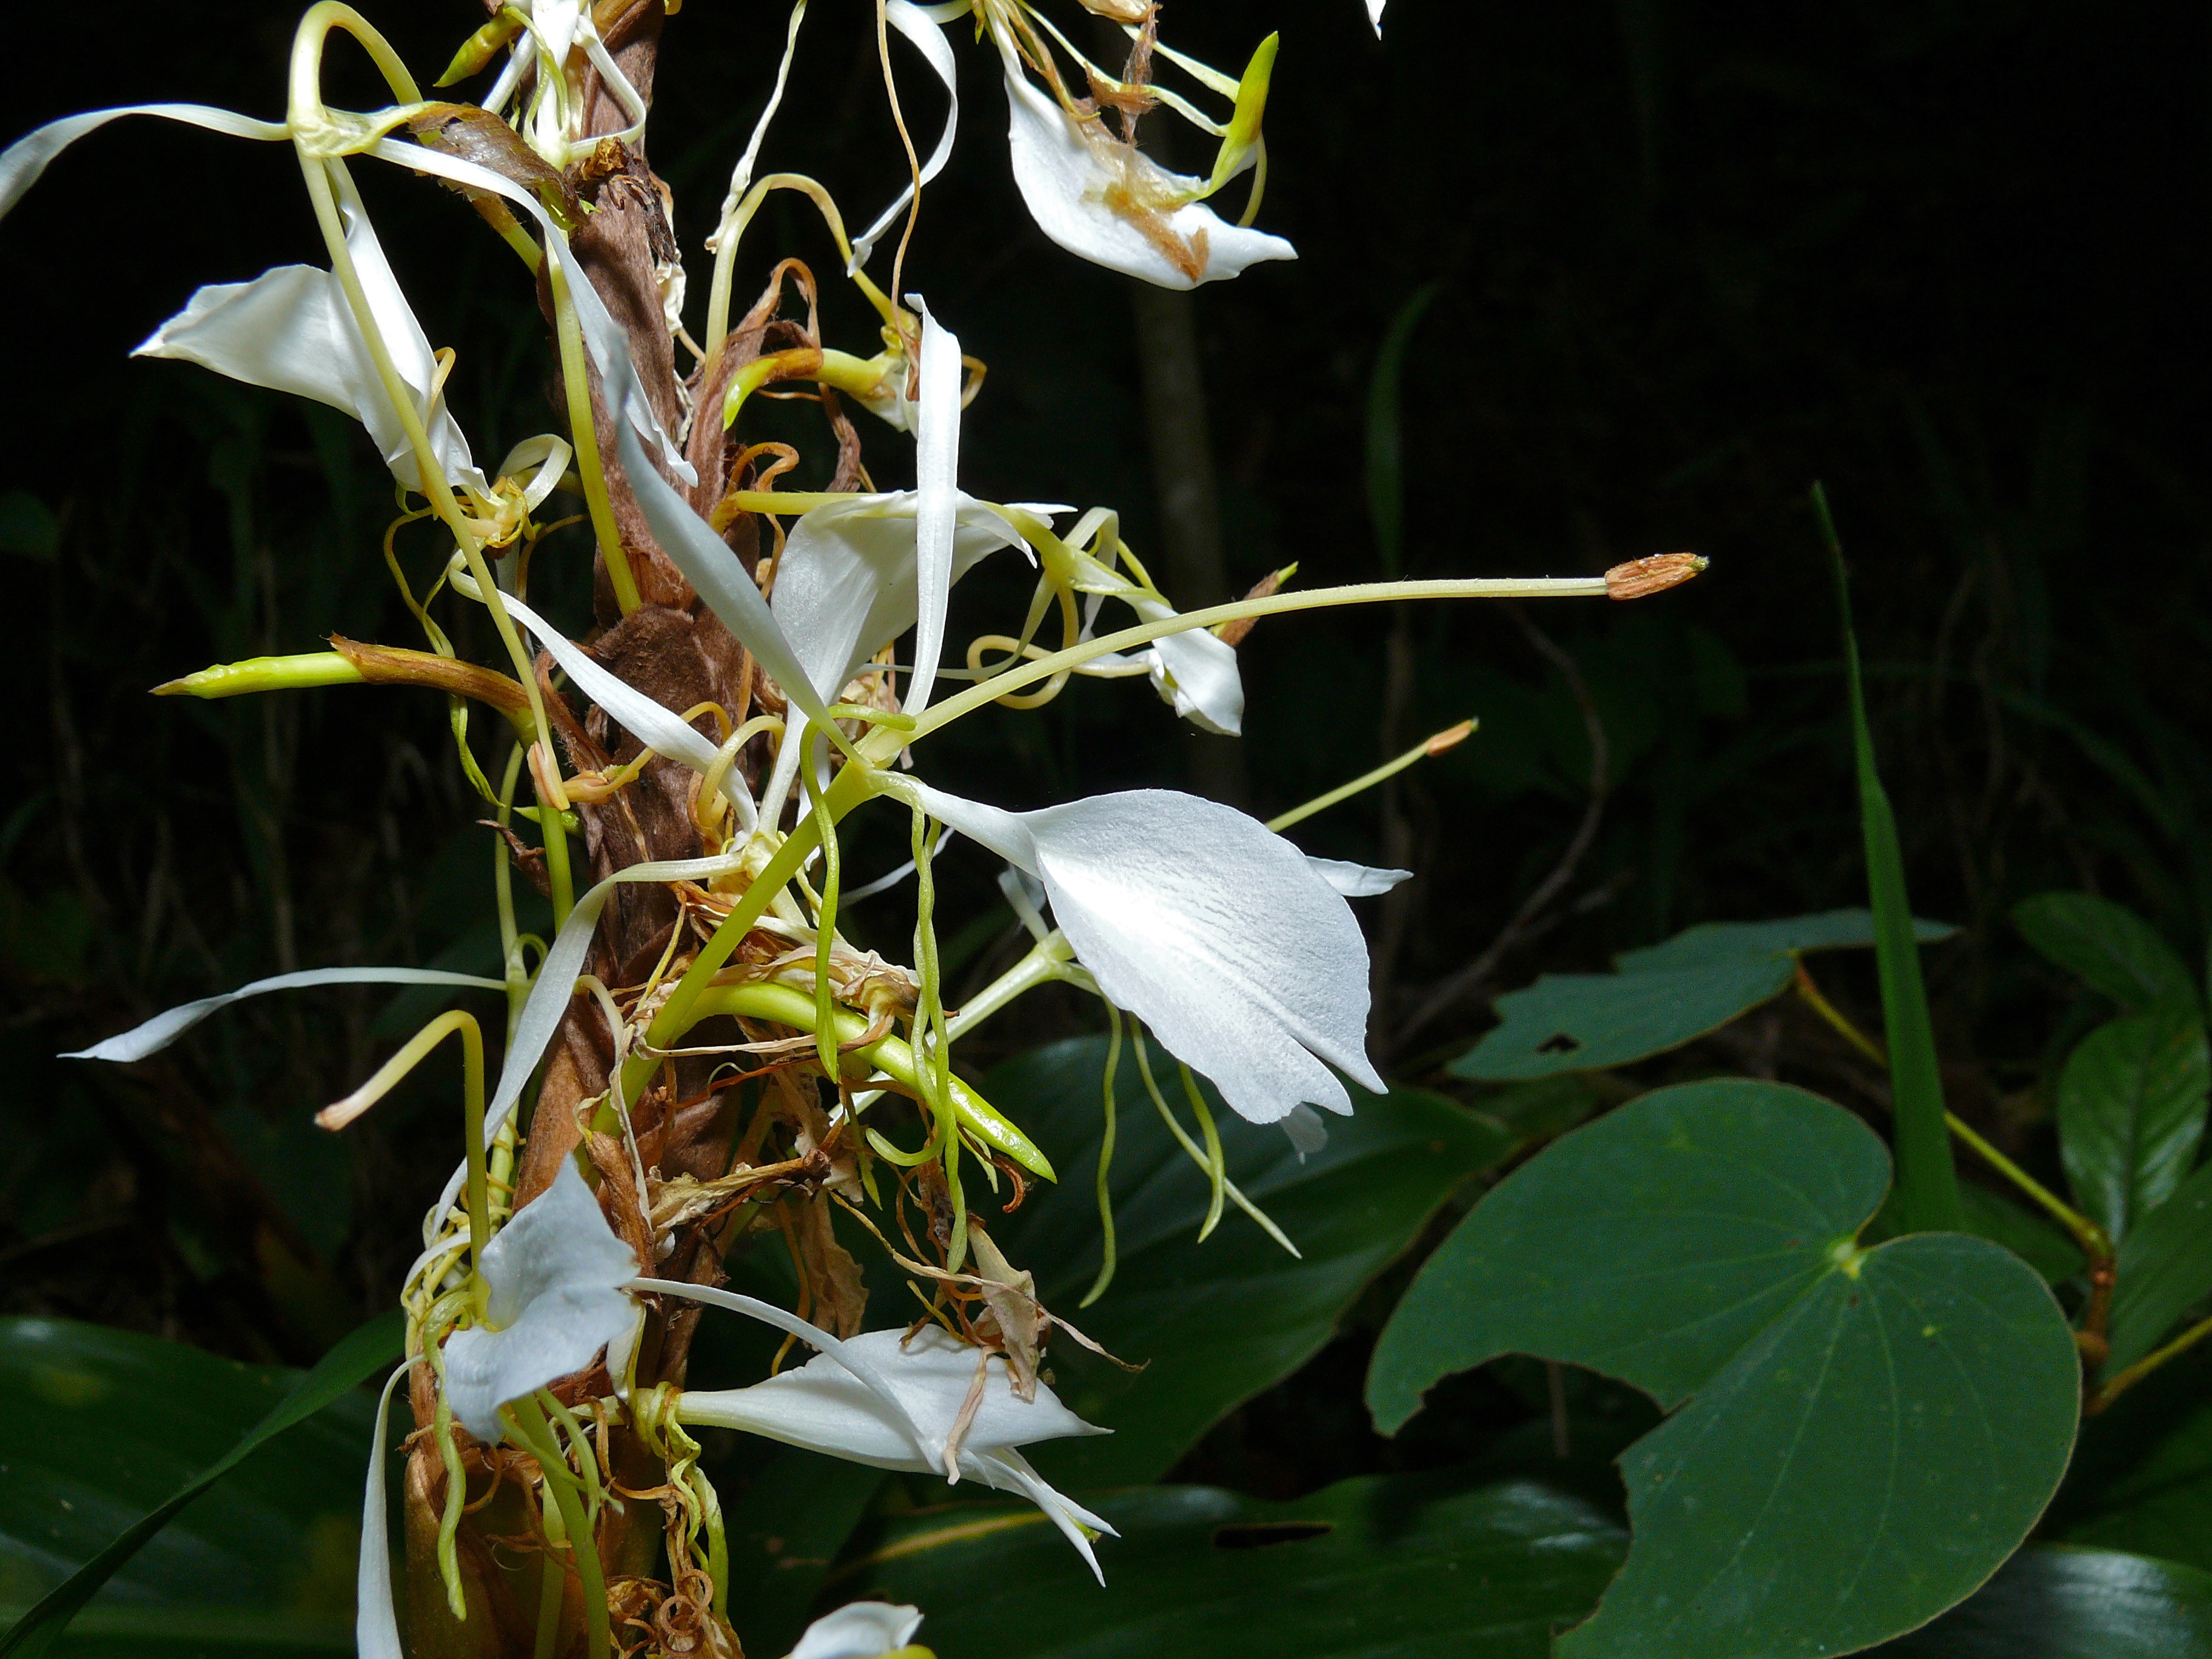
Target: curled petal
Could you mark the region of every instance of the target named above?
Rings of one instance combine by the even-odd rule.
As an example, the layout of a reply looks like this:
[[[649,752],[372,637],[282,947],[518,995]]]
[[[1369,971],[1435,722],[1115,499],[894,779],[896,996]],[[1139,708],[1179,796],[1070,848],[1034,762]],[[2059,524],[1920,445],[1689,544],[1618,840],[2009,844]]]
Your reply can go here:
[[[548,1190],[519,1212],[486,1247],[480,1267],[489,1291],[484,1324],[453,1333],[445,1346],[446,1392],[455,1415],[478,1439],[495,1443],[501,1435],[499,1407],[586,1365],[602,1347],[627,1335],[635,1317],[635,1304],[623,1289],[639,1271],[634,1254],[612,1231],[573,1160],[565,1160]]]
[[[1232,1109],[1253,1122],[1278,1122],[1302,1103],[1349,1115],[1351,1099],[1324,1060],[1378,1093],[1384,1085],[1364,1052],[1369,998],[1366,944],[1344,899],[1293,845],[1235,809],[1176,792],[1140,791],[1099,796],[1038,811],[1013,814],[910,784],[927,811],[1042,879],[1059,925],[1107,999],[1138,1015],[1172,1053],[1212,1079]]]
[[[292,136],[285,124],[266,122],[216,107],[188,104],[163,103],[114,107],[65,117],[40,126],[0,153],[0,218],[10,211],[60,151],[80,138],[116,119],[134,115],[154,116],[230,135],[269,142],[285,142]]]
[[[1195,197],[1206,182],[1167,173],[1138,151],[1109,137],[1100,125],[1082,123],[1028,81],[1010,39],[995,28],[1004,64],[1010,114],[1010,149],[1016,183],[1035,220],[1048,238],[1078,257],[1164,288],[1186,290],[1207,281],[1233,276],[1255,262],[1297,258],[1294,248],[1282,238],[1225,222]]]
[[[1401,869],[1366,866],[1351,862],[1308,856],[1309,867],[1334,890],[1346,897],[1373,896],[1384,894],[1412,877],[1413,872]]]
[[[916,1607],[872,1601],[853,1602],[810,1624],[788,1659],[877,1659],[909,1646],[924,1618]]]
[[[342,967],[297,971],[262,979],[230,992],[180,1005],[88,1048],[59,1056],[123,1063],[141,1060],[162,1049],[204,1018],[236,1001],[274,991],[336,984],[360,983],[444,986],[504,991],[505,981],[440,969],[377,967]]]

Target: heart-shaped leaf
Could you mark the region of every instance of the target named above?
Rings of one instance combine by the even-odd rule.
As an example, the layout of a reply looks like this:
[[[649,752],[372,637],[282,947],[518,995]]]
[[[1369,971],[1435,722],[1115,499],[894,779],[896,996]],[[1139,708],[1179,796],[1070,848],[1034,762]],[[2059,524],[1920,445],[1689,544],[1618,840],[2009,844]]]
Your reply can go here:
[[[1203,1243],[1196,1237],[1209,1204],[1210,1183],[1164,1126],[1125,1048],[1117,1071],[1117,1139],[1109,1176],[1119,1248],[1116,1277],[1097,1304],[1077,1309],[1101,1259],[1094,1182],[1103,1121],[1103,1041],[1083,1038],[1038,1049],[994,1069],[983,1092],[1047,1149],[1064,1176],[1059,1187],[1035,1188],[1015,1215],[993,1222],[992,1236],[1012,1261],[1036,1272],[1041,1299],[1121,1358],[1147,1368],[1127,1373],[1063,1340],[1051,1350],[1060,1395],[1079,1414],[1115,1434],[1035,1447],[1034,1462],[1056,1484],[1085,1487],[1156,1480],[1231,1409],[1295,1371],[1328,1341],[1341,1315],[1374,1275],[1407,1249],[1437,1208],[1467,1176],[1504,1158],[1516,1141],[1503,1127],[1432,1093],[1404,1090],[1380,1098],[1353,1088],[1354,1116],[1328,1119],[1328,1145],[1302,1160],[1280,1132],[1242,1122],[1205,1090],[1222,1134],[1230,1176],[1300,1249],[1295,1259],[1234,1208]],[[1172,1062],[1154,1048],[1154,1073],[1188,1120]]]
[[[2078,1201],[2115,1241],[2123,1240],[2136,1221],[2171,1197],[2193,1166],[2204,1129],[2212,1072],[2205,1030],[2191,1000],[2165,1000],[2146,1012],[2111,1021],[2083,1039],[2066,1064],[2058,1091],[2057,1115],[2063,1163]]]
[[[1213,1488],[1167,1486],[1086,1499],[1121,1535],[1099,1541],[1103,1589],[1035,1510],[995,1502],[900,1520],[856,1540],[860,1553],[833,1574],[836,1598],[913,1601],[928,1614],[920,1638],[949,1659],[1085,1659],[1138,1654],[1182,1659],[1545,1659],[1553,1632],[1585,1615],[1621,1557],[1619,1525],[1584,1502],[1525,1481],[1469,1486],[1462,1474],[1447,1474],[1350,1480],[1292,1503],[1268,1504]]]
[[[2162,936],[2133,912],[2110,900],[2085,892],[2049,891],[2019,901],[2011,913],[2016,927],[2038,951],[2124,1008],[2139,1011],[2170,1000],[2194,1003],[2196,989],[2188,969]]]
[[[1859,1120],[1814,1096],[1778,1085],[1725,1079],[1656,1091],[1556,1143],[1488,1194],[1425,1266],[1377,1344],[1368,1391],[1379,1427],[1395,1430],[1439,1376],[1510,1352],[1574,1362],[1621,1377],[1680,1410],[1623,1456],[1635,1540],[1627,1564],[1592,1620],[1560,1642],[1561,1659],[1665,1652],[1672,1659],[1846,1652],[1915,1627],[1972,1593],[2021,1542],[2063,1473],[2079,1408],[2079,1369],[2070,1331],[2045,1285],[2021,1260],[1987,1241],[1953,1234],[1914,1234],[1864,1251],[1853,1242],[1883,1197],[1887,1154]]]
[[[1620,955],[1614,975],[1543,975],[1532,987],[1499,997],[1495,1006],[1502,1023],[1451,1066],[1454,1074],[1473,1079],[1509,1081],[1626,1064],[1676,1047],[1725,1024],[1781,993],[1791,981],[1799,952],[1875,944],[1874,918],[1863,909],[1837,911],[1764,922],[1701,924],[1658,945]],[[1952,928],[1919,921],[1914,931],[1923,943],[1949,936]]]

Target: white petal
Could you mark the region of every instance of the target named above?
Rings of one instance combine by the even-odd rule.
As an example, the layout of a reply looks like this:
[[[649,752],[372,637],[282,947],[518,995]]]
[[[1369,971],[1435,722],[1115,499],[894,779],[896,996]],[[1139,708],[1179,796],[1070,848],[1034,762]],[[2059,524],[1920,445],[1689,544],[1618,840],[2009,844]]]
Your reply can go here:
[[[618,883],[703,880],[732,872],[743,865],[741,849],[716,857],[639,864],[615,872],[578,898],[542,964],[509,1040],[483,1126],[487,1146],[501,1129],[550,1041],[572,997],[600,914]]]
[[[1310,1105],[1301,1104],[1280,1121],[1280,1125],[1302,1164],[1308,1156],[1323,1151],[1328,1144],[1328,1133],[1325,1123]]]
[[[1309,867],[1334,890],[1346,897],[1372,896],[1385,893],[1412,877],[1413,872],[1407,870],[1365,866],[1357,863],[1308,856]]]
[[[132,354],[186,360],[246,383],[307,397],[352,415],[364,424],[397,479],[411,491],[422,489],[415,450],[375,366],[356,316],[336,276],[314,267],[295,265],[276,268],[250,283],[206,286]],[[486,489],[463,436],[439,397],[429,397],[436,380],[436,363],[426,335],[403,295],[357,197],[347,185],[337,199],[349,252],[382,340],[402,380],[414,392],[414,404],[443,477],[452,484]]]
[[[835,696],[868,659],[915,624],[919,615],[917,578],[918,492],[899,492],[828,501],[802,515],[793,526],[778,565],[771,610],[811,685],[824,701]],[[1022,544],[1018,532],[995,509],[956,491],[951,577],[956,584],[980,560],[1002,547]]]
[[[1366,0],[1366,9],[1376,38],[1380,39],[1382,21],[1388,0]]]
[[[959,109],[956,58],[941,27],[909,0],[886,0],[884,20],[915,46],[944,85],[950,104],[938,144],[920,170],[920,183],[926,185],[940,173],[952,150],[958,123]],[[910,181],[896,199],[854,243],[847,275],[851,276],[866,264],[878,240],[890,228],[915,195],[915,185]]]
[[[903,1343],[899,1331],[871,1333],[854,1339],[854,1345],[865,1346],[890,1379],[926,1438],[939,1445],[951,1432],[972,1384],[981,1350],[962,1342],[936,1326],[928,1326]],[[963,1451],[980,1454],[1057,1438],[1087,1437],[1111,1432],[1085,1422],[1061,1403],[1051,1388],[1040,1382],[1033,1400],[1024,1401],[1012,1391],[1004,1359],[994,1354],[981,1402],[962,1442]]]
[[[960,501],[957,483],[960,428],[962,363],[958,339],[939,324],[918,295],[908,298],[922,314],[917,403],[910,414],[916,441],[916,620],[914,670],[902,704],[908,714],[919,714],[926,708],[937,677],[953,572],[955,519]]]
[[[0,218],[9,213],[60,151],[81,137],[121,117],[136,115],[155,116],[230,135],[270,142],[286,142],[292,137],[285,124],[262,121],[220,108],[189,104],[162,103],[114,107],[63,118],[40,126],[0,153]]]
[[[702,775],[714,767],[719,747],[672,710],[611,672],[517,598],[502,593],[504,606],[532,632],[585,696],[657,753],[679,762]],[[724,768],[722,792],[743,821],[750,825],[756,809],[737,767]]]
[[[412,1362],[406,1362],[393,1370],[380,1395],[374,1427],[370,1458],[365,1484],[356,1586],[356,1648],[358,1659],[404,1659],[405,1651],[398,1632],[390,1568],[386,1471],[389,1406],[393,1389],[407,1373]]]
[[[485,1249],[481,1267],[490,1291],[486,1324],[455,1333],[446,1343],[447,1395],[458,1419],[478,1438],[490,1443],[500,1438],[499,1407],[584,1367],[599,1350],[628,1332],[635,1306],[623,1289],[639,1270],[633,1252],[612,1231],[572,1159],[565,1159],[549,1189],[517,1213]]]
[[[1223,735],[1239,735],[1244,700],[1237,650],[1205,629],[1191,629],[1157,639],[1146,653],[1154,686],[1180,714],[1205,730]],[[1132,596],[1132,605],[1146,621],[1161,621],[1177,614],[1172,607],[1158,601]]]
[[[1134,221],[1109,205],[1111,192],[1126,188],[1115,169],[1085,138],[1074,119],[1025,77],[1010,41],[998,28],[1010,109],[1010,149],[1017,186],[1041,229],[1060,247],[1101,265],[1163,287],[1187,290],[1200,283],[1235,276],[1254,262],[1297,258],[1294,248],[1280,237],[1226,223],[1202,203],[1192,202],[1156,216],[1155,234],[1180,240],[1200,269],[1195,278]],[[1197,188],[1200,182],[1167,173],[1133,150],[1123,164],[1143,171],[1160,189]]]
[[[1291,843],[1234,809],[1175,792],[1141,791],[1100,796],[1039,811],[1014,815],[912,784],[928,811],[1043,880],[1059,925],[1109,1000],[1138,1015],[1170,1051],[1214,1081],[1231,1106],[1252,1122],[1276,1122],[1303,1102],[1349,1115],[1350,1098],[1323,1059],[1378,1092],[1385,1087],[1364,1052],[1369,998],[1366,945],[1347,905]]]
[[[1065,1497],[1043,1480],[1018,1452],[1011,1449],[962,1457],[963,1470],[997,1490],[1018,1492],[1030,1498],[1078,1550],[1102,1587],[1105,1581],[1091,1542],[1081,1529],[1084,1525],[1111,1537],[1119,1534],[1107,1522]]]
[[[491,170],[442,152],[386,138],[368,146],[368,154],[416,172],[430,173],[498,196],[525,210],[542,228],[548,247],[564,276],[577,314],[583,341],[606,386],[610,406],[626,416],[629,427],[655,443],[669,471],[686,485],[696,484],[696,474],[653,412],[629,354],[626,336],[612,319],[562,230],[535,196]]]
[[[879,1397],[829,1355],[817,1355],[805,1364],[748,1388],[717,1391],[690,1390],[684,1396],[680,1409],[683,1420],[745,1431],[842,1459],[884,1468],[912,1472],[938,1472],[917,1435]]]
[[[877,1601],[861,1601],[848,1605],[811,1623],[788,1659],[876,1659],[909,1646],[924,1618],[920,1610],[911,1606],[896,1606]],[[894,5],[905,4],[907,0],[891,0]]]
[[[238,1000],[278,990],[333,984],[384,984],[450,986],[504,991],[504,981],[437,969],[385,967],[343,967],[297,971],[256,981],[231,992],[201,999],[170,1009],[127,1030],[85,1049],[58,1056],[123,1063],[136,1060],[161,1051],[205,1017]]]

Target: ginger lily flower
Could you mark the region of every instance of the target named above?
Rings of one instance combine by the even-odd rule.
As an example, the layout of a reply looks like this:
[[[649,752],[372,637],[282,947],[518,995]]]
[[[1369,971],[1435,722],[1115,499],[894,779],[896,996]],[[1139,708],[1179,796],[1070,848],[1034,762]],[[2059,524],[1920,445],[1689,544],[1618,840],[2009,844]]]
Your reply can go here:
[[[912,1644],[924,1616],[913,1606],[898,1606],[876,1601],[854,1602],[811,1623],[787,1659],[878,1659],[895,1655],[927,1655],[929,1650]]]
[[[1004,66],[1010,117],[1010,152],[1017,186],[1042,231],[1061,247],[1094,263],[1167,289],[1188,289],[1203,283],[1237,276],[1253,263],[1297,258],[1291,244],[1279,237],[1226,222],[1199,199],[1226,179],[1226,174],[1210,180],[1170,173],[1134,147],[1108,134],[1101,117],[1080,118],[1030,82],[1007,23],[994,9],[989,21]]]
[[[183,359],[249,384],[303,396],[352,415],[367,428],[396,478],[411,492],[424,493],[412,445],[381,380],[343,290],[332,273],[313,265],[277,266],[249,283],[209,285],[196,291],[184,311],[163,324],[133,355]],[[433,452],[449,483],[483,500],[490,489],[471,458],[468,444],[443,404],[444,371],[392,273],[351,183],[340,173],[338,201],[348,248],[393,364],[410,390]]]
[[[1039,811],[1016,814],[949,795],[906,779],[883,785],[1042,881],[1057,923],[1106,999],[1141,1018],[1171,1053],[1213,1080],[1233,1110],[1254,1123],[1277,1123],[1305,1103],[1349,1116],[1352,1103],[1325,1060],[1378,1094],[1385,1086],[1365,1054],[1369,962],[1364,938],[1338,885],[1343,880],[1367,891],[1395,872],[1321,873],[1293,844],[1236,810],[1180,793],[1151,790],[1101,795]]]
[[[548,1190],[518,1212],[485,1248],[480,1270],[488,1291],[482,1323],[454,1333],[445,1343],[446,1394],[456,1417],[478,1439],[495,1443],[501,1437],[500,1407],[586,1365],[599,1349],[627,1335],[639,1316],[639,1306],[623,1290],[640,1271],[633,1250],[615,1236],[573,1160],[566,1160]]]
[[[1015,1395],[1004,1357],[966,1345],[933,1325],[907,1340],[899,1331],[873,1331],[846,1340],[842,1350],[868,1363],[893,1391],[903,1413],[896,1413],[837,1357],[825,1352],[800,1367],[744,1389],[684,1392],[675,1405],[682,1422],[741,1430],[854,1462],[902,1472],[945,1474],[951,1482],[964,1475],[1030,1498],[1073,1543],[1103,1583],[1103,1576],[1085,1532],[1113,1534],[1112,1527],[1047,1485],[1017,1448],[1048,1439],[1109,1432],[1082,1421],[1041,1382],[1027,1401]]]

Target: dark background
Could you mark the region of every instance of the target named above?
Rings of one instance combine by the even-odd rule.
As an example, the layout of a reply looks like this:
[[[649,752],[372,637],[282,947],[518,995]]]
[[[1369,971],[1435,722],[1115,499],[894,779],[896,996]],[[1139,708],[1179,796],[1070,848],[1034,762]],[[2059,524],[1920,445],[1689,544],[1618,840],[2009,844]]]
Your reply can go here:
[[[1267,121],[1273,175],[1261,221],[1300,249],[1194,301],[1231,586],[1295,560],[1305,586],[1378,574],[1364,477],[1368,391],[1383,331],[1417,289],[1437,285],[1404,363],[1405,562],[1410,574],[1583,574],[1661,550],[1706,553],[1708,575],[1656,600],[1533,608],[1540,640],[1497,607],[1434,605],[1412,616],[1410,695],[1386,732],[1386,609],[1264,622],[1243,648],[1249,703],[1240,787],[1139,684],[1079,683],[1043,716],[981,716],[934,746],[935,781],[1010,805],[1195,776],[1272,815],[1468,714],[1483,730],[1395,796],[1417,866],[1375,1030],[1400,1078],[1424,1079],[1487,1023],[1487,996],[1710,919],[1753,919],[1863,902],[1832,590],[1805,499],[1825,479],[1852,561],[1881,756],[1902,824],[1916,908],[1965,930],[1927,957],[1953,1104],[2035,1166],[2050,1168],[2046,1060],[2068,1028],[2067,991],[2020,947],[2007,908],[2042,888],[2087,886],[2140,908],[2197,963],[2212,906],[2205,586],[2207,28],[2200,8],[2002,4],[1475,6],[1396,0],[1377,46],[1355,0],[1213,0],[1165,11],[1167,38],[1232,72],[1268,28],[1285,36]],[[297,965],[433,959],[489,967],[489,846],[434,697],[356,690],[208,704],[148,699],[145,688],[216,660],[314,648],[325,633],[417,644],[377,554],[390,483],[359,431],[333,414],[127,352],[201,284],[321,256],[290,152],[139,120],[81,143],[0,228],[9,414],[0,462],[12,739],[0,754],[0,1307],[137,1325],[255,1359],[303,1360],[388,1295],[451,1153],[450,1079],[438,1072],[334,1143],[306,1124],[408,1030],[385,997],[333,991],[247,1006],[130,1073],[51,1060],[168,1004]],[[992,371],[963,434],[963,484],[980,496],[1117,506],[1140,553],[1161,544],[1128,283],[1059,253],[1030,225],[1008,179],[994,58],[962,46],[966,119],[953,168],[929,193],[908,278]],[[449,196],[366,162],[356,171],[434,342],[460,348],[451,398],[482,462],[550,426],[545,337],[514,260]],[[16,46],[9,126],[134,99],[190,99],[277,114],[292,14],[225,0],[46,15]],[[698,247],[772,74],[781,7],[691,0],[667,32],[650,154],[676,191],[698,326],[709,264]],[[864,224],[902,177],[859,0],[817,0],[765,166],[815,172]],[[1879,1115],[1881,1091],[1809,1018],[1784,1008],[1650,1069],[1723,1066],[1800,1078]],[[1596,838],[1550,904],[1475,986],[1414,1030],[1407,1017],[1479,957],[1559,860],[1589,802],[1590,749],[1581,688],[1610,757]],[[829,343],[872,353],[874,319],[837,287],[827,238],[783,197],[748,240],[740,306],[777,252],[807,257],[823,277]],[[990,869],[974,854],[946,860],[948,938],[972,977],[1007,948]],[[443,0],[378,12],[426,82],[481,14]],[[1010,555],[963,588],[954,639],[1018,618],[1024,586]],[[1299,831],[1315,852],[1381,857],[1384,803],[1369,794]],[[532,592],[580,627],[586,540],[570,531],[546,543]],[[1357,1339],[1248,1419],[1261,1438],[1358,1372]],[[1083,1006],[1040,998],[975,1047],[975,1060],[1088,1024]],[[860,416],[878,482],[908,480],[907,441]],[[1831,993],[1871,1021],[1871,963],[1837,962]],[[902,823],[859,834],[856,870],[902,858]],[[903,956],[902,900],[852,931]],[[907,96],[926,149],[939,107],[915,70]],[[332,86],[372,99],[356,58],[335,48]],[[822,451],[795,404],[760,418]],[[433,550],[401,539],[419,587]]]

